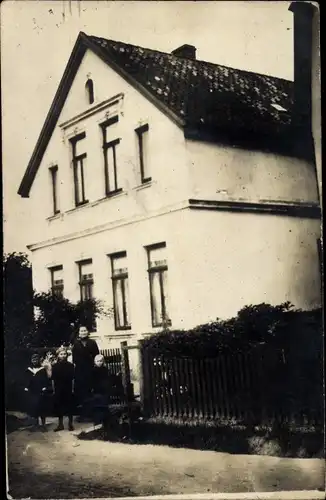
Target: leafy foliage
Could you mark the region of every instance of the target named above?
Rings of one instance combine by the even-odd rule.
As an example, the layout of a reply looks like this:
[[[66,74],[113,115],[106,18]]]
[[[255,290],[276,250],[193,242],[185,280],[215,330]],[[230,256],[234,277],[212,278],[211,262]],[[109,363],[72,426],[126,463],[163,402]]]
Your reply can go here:
[[[246,306],[239,311],[236,317],[225,320],[219,320],[198,326],[190,330],[165,330],[151,336],[144,341],[144,346],[150,348],[159,350],[163,354],[198,357],[215,357],[219,352],[230,351],[234,352],[250,350],[253,346],[263,343],[286,349],[293,343],[294,337],[298,334],[298,330],[303,331],[306,327],[317,332],[322,332],[321,309],[306,312],[296,309],[288,302],[275,306],[264,303]]]
[[[4,317],[5,347],[6,349],[22,347],[28,343],[33,324],[33,298],[32,271],[30,263],[26,254],[13,252],[5,255],[3,260],[4,288]]]
[[[94,299],[73,303],[67,299],[55,296],[51,291],[40,293],[33,291],[32,278],[32,269],[27,255],[23,253],[12,253],[4,255],[4,329],[5,347],[7,351],[36,346],[41,347],[51,347],[70,342],[73,338],[79,325],[86,325],[91,332],[98,317],[112,314],[110,309],[106,309],[100,300]],[[35,310],[38,313],[34,316]]]
[[[97,318],[104,315],[110,315],[111,311],[106,309],[100,300],[95,299],[91,299],[81,302],[73,303],[65,298],[55,296],[50,292],[44,293],[36,293],[34,296],[34,304],[37,309],[37,316],[35,320],[33,339],[33,345],[38,346],[57,346],[63,344],[67,344],[74,340],[74,336],[79,326],[84,324],[91,331]]]

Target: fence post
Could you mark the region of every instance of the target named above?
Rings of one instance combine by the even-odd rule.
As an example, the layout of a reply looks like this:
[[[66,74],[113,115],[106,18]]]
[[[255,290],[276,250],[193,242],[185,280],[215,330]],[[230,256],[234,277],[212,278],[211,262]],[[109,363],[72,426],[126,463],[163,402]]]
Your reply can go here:
[[[126,341],[122,341],[120,345],[121,345],[121,358],[122,364],[121,362],[122,370],[122,379],[125,397],[128,404],[133,398],[133,389],[131,383],[130,372],[129,359],[128,350],[128,346]]]
[[[146,380],[146,376],[148,374],[148,367],[146,364],[148,360],[144,358],[143,340],[138,340],[139,362],[139,388],[140,396],[141,410],[144,415],[148,409],[147,405],[148,380]]]

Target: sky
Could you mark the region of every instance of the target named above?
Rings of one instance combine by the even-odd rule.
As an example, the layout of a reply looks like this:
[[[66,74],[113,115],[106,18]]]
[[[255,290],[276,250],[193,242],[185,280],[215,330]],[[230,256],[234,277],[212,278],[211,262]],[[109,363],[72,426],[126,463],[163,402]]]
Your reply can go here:
[[[291,2],[255,1],[160,1],[64,0],[4,0],[1,5],[1,45],[3,190],[4,252],[26,251],[26,245],[33,243],[31,234],[32,220],[29,199],[23,199],[16,193],[30,158],[75,42],[80,31],[90,34],[168,52],[186,43],[197,47],[197,59],[293,80],[293,14],[287,10]]]

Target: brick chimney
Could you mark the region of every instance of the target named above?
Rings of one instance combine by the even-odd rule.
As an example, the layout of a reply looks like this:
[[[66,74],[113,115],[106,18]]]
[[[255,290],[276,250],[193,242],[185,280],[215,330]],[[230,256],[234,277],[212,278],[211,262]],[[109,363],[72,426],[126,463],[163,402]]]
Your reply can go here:
[[[312,62],[313,36],[312,21],[316,7],[311,3],[304,1],[293,1],[288,9],[293,12],[294,18],[293,22],[294,34],[294,90],[293,123],[296,127],[300,128],[302,132],[311,134],[312,93],[311,85],[312,81]]]
[[[181,46],[172,51],[172,54],[178,57],[192,59],[196,59],[196,47],[195,47],[191,45],[185,44]]]

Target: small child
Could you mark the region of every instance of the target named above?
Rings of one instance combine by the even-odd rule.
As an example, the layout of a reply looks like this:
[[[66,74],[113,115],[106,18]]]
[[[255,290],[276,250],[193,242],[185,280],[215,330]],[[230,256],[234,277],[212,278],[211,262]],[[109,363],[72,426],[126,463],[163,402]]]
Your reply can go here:
[[[110,387],[109,386],[109,375],[107,366],[105,364],[105,360],[103,355],[99,354],[94,357],[94,365],[91,374],[91,391],[92,395],[89,401],[89,406],[88,411],[91,412],[94,424],[102,422],[106,414],[107,416],[108,408]]]
[[[27,383],[25,387],[25,392],[28,393],[28,412],[35,420],[35,425],[39,426],[39,417],[41,420],[42,430],[46,430],[45,423],[46,425],[46,416],[48,412],[49,402],[49,397],[51,393],[51,382],[45,367],[41,365],[41,360],[39,354],[33,354],[31,358],[31,364],[28,368],[26,373],[27,375]]]
[[[57,351],[57,362],[52,367],[52,381],[54,396],[55,413],[59,420],[58,425],[54,430],[56,432],[64,429],[64,425],[63,420],[64,416],[68,416],[68,428],[70,431],[74,431],[73,422],[74,376],[74,365],[68,361],[68,353],[66,347],[60,347]]]

